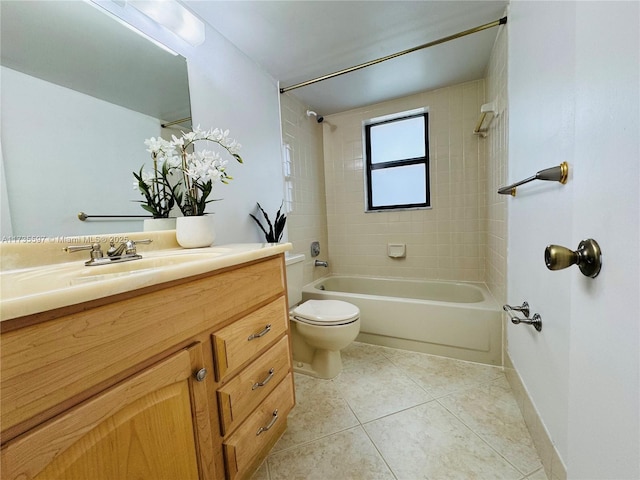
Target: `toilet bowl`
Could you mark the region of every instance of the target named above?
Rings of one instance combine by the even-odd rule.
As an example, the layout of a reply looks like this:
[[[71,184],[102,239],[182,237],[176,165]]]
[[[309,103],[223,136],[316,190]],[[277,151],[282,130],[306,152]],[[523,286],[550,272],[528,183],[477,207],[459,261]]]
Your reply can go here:
[[[357,307],[347,302],[332,300],[308,300],[291,310],[294,370],[303,373],[319,378],[328,379],[335,377],[342,371],[342,363],[340,351],[352,343],[360,332],[360,313]]]
[[[347,302],[335,300],[307,300],[297,305],[301,299],[302,281],[302,261],[305,255],[297,255],[287,258],[286,262],[287,270],[287,282],[290,307],[291,333],[293,352],[293,363],[294,371],[323,379],[329,379],[334,377],[342,371],[342,363],[340,350],[344,349],[354,341],[360,330],[360,311],[356,306]]]

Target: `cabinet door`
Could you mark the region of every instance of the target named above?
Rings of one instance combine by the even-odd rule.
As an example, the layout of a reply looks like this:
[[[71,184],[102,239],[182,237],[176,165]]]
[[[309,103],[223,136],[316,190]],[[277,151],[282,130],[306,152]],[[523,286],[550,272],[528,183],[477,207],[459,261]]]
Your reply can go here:
[[[106,480],[136,478],[161,479],[188,479],[207,478],[211,476],[211,448],[202,448],[202,443],[210,440],[210,427],[204,382],[197,382],[192,374],[204,365],[192,365],[202,359],[201,346],[197,344],[187,350],[183,350],[60,415],[6,445],[1,452],[3,479],[81,479]]]

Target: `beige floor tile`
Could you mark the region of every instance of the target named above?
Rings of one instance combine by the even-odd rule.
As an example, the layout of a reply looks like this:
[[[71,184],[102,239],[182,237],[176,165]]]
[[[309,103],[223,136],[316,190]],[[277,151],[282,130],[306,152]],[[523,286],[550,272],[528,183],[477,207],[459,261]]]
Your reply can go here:
[[[527,480],[548,480],[548,478],[546,474],[545,473],[544,469],[540,469],[527,477]]]
[[[505,377],[499,368],[356,342],[343,351],[344,371],[333,380],[322,380],[295,373],[297,404],[289,416],[288,429],[252,480],[305,479],[339,480],[378,479],[416,480],[479,479],[547,480],[544,470],[536,467],[540,462],[528,448],[531,441]]]
[[[270,480],[269,477],[268,469],[267,465],[267,461],[265,460],[251,477],[251,480]]]
[[[456,479],[466,480],[507,479],[517,480],[523,476],[459,420],[437,402],[431,402],[379,419],[363,426],[398,479],[403,480],[431,479],[435,480]]]
[[[288,427],[285,433],[275,446],[273,451],[275,452],[317,439],[336,432],[358,425],[358,420],[333,382],[314,378],[306,375],[295,373],[294,379],[296,398],[296,405],[288,417]]]
[[[388,360],[385,355],[386,347],[379,346],[357,342],[353,342],[351,345],[341,351],[341,355],[344,367],[346,368],[363,363],[368,364],[375,362]]]
[[[268,457],[270,480],[295,480],[299,479],[318,480],[338,479],[343,480],[390,480],[395,479],[384,461],[361,427],[357,427],[323,438],[317,441],[273,454]]]
[[[441,398],[437,400],[524,474],[531,474],[542,467],[540,460],[506,378],[502,379]]]
[[[364,423],[420,404],[433,399],[428,393],[387,359],[383,357],[382,359],[369,363],[360,362],[347,364],[340,375],[334,379],[334,383],[348,403],[360,422]]]
[[[408,351],[388,349],[385,354],[394,364],[401,368],[405,374],[409,376],[427,391],[436,398],[451,393],[459,391],[503,377],[504,375],[500,367],[496,367],[448,358]]]

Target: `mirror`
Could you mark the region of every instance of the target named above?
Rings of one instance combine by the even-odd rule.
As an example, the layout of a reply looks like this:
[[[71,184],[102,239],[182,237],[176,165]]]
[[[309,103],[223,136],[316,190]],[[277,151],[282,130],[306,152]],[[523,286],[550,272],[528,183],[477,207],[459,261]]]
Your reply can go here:
[[[90,219],[84,222],[77,219],[80,211],[90,215],[148,215],[137,202],[143,198],[134,187],[133,171],[138,171],[143,164],[150,169],[151,160],[144,144],[146,138],[161,136],[168,138],[191,126],[189,122],[162,129],[163,124],[190,117],[187,65],[184,57],[170,54],[103,13],[87,2],[51,1],[3,1],[1,20],[2,168],[2,182],[7,194],[13,236],[61,236],[142,230],[142,218]]]

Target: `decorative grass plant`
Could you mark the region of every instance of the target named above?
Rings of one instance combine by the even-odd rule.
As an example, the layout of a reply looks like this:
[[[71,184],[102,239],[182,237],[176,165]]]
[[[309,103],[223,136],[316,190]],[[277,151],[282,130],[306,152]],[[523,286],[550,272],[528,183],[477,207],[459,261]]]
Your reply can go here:
[[[264,234],[267,243],[278,243],[282,238],[286,221],[286,215],[281,213],[283,207],[282,203],[276,214],[274,223],[272,224],[268,215],[258,202],[257,206],[265,220],[268,227],[268,230],[256,216],[252,214],[249,214],[257,224]]]

